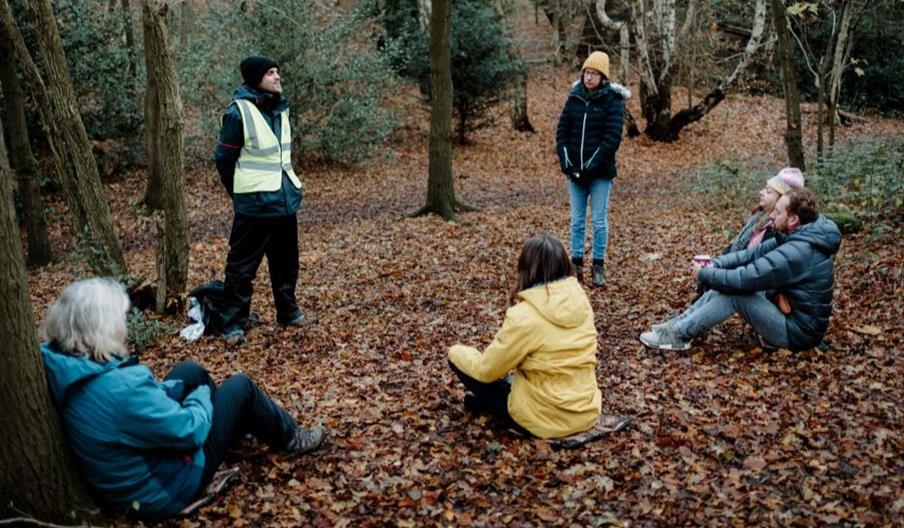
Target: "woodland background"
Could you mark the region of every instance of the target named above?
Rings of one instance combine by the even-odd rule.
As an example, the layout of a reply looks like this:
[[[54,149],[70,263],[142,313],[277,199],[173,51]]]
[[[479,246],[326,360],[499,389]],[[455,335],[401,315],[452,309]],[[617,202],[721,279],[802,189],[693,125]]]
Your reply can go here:
[[[132,287],[138,305],[129,315],[131,346],[159,374],[185,358],[200,361],[220,379],[244,370],[305,423],[323,422],[330,443],[317,454],[290,461],[255,445],[245,445],[226,461],[241,468],[245,479],[195,515],[162,524],[184,526],[565,525],[900,525],[904,520],[904,414],[902,410],[904,149],[901,90],[904,5],[895,1],[746,2],[454,1],[452,7],[453,181],[456,200],[477,210],[457,210],[453,222],[436,215],[408,217],[425,203],[430,127],[429,1],[181,1],[50,1],[73,92],[122,261],[115,263],[89,217],[81,223],[65,182],[76,154],[39,115],[58,116],[45,32],[35,31],[37,4],[3,0],[50,94],[44,104],[18,52],[3,49],[3,126],[13,174],[17,231],[11,240],[28,259],[27,293],[35,323],[67,283],[98,273],[117,274]],[[608,288],[588,290],[600,335],[598,376],[606,412],[634,416],[632,428],[575,451],[552,451],[545,442],[520,439],[461,408],[462,390],[446,366],[445,349],[457,341],[485,347],[501,322],[518,252],[526,237],[545,232],[569,240],[567,187],[556,162],[554,128],[566,94],[588,49],[605,49],[613,59],[612,74],[636,94],[627,102],[639,132],[623,139],[610,211]],[[265,266],[257,276],[253,308],[263,319],[242,348],[229,348],[212,336],[191,344],[179,339],[185,290],[223,275],[232,207],[211,160],[219,118],[240,80],[236,64],[253,52],[271,55],[280,62],[284,89],[292,104],[296,165],[306,184],[299,221],[302,270],[298,293],[303,310],[319,313],[320,323],[304,330],[276,326]],[[823,350],[765,352],[739,318],[708,333],[686,355],[649,351],[636,340],[642,330],[685,307],[695,296],[686,264],[695,253],[721,251],[747,216],[764,181],[792,159],[796,129],[809,185],[847,232],[836,260],[835,310]],[[14,474],[3,458],[3,515],[65,520],[78,501],[58,498],[55,513],[8,503]],[[184,215],[182,262],[158,264],[160,244],[180,248],[171,219]],[[850,7],[851,29],[838,77],[831,74],[843,14]],[[11,365],[27,360],[5,353],[2,407],[13,406]],[[791,38],[783,51],[775,30],[775,3],[784,6]],[[619,22],[629,34],[630,67],[622,70]],[[38,251],[34,212],[42,211],[47,233]],[[18,157],[23,136],[36,162],[29,170]],[[675,117],[695,108],[700,117],[674,131]],[[645,23],[650,53],[642,59],[637,29]],[[669,119],[655,128],[653,102],[666,107]],[[799,127],[793,124],[791,85],[799,91]],[[764,18],[760,42],[750,50],[758,13]],[[147,95],[181,100],[179,112]],[[164,176],[163,193],[152,182],[178,168],[180,180]],[[106,517],[92,523],[128,525],[127,519]],[[16,433],[15,422],[3,419],[4,435]],[[669,26],[676,42],[668,56]],[[8,90],[20,85],[24,101]],[[40,389],[40,377],[24,380]]]

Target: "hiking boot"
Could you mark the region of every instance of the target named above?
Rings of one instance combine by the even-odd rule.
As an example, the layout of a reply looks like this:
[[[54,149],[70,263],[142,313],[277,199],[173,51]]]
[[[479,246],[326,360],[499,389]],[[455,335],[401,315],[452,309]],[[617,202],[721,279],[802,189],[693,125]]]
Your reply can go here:
[[[240,328],[233,328],[228,330],[222,334],[223,341],[227,344],[231,346],[238,346],[243,344],[246,342],[245,335],[244,331]]]
[[[681,338],[675,333],[673,328],[658,331],[654,330],[649,332],[644,332],[639,336],[639,340],[645,345],[651,348],[656,348],[666,350],[687,350],[691,348],[691,342]]]
[[[584,281],[583,280],[583,266],[576,265],[574,266],[575,268],[576,278],[579,284],[583,285]]]
[[[598,264],[592,264],[592,285],[595,287],[602,287],[606,285],[606,282],[604,274],[604,263]]]
[[[323,428],[319,426],[311,428],[307,428],[302,426],[297,426],[289,443],[286,445],[285,450],[289,456],[297,456],[314,450],[320,446],[324,438],[325,433]]]
[[[290,320],[286,322],[279,321],[279,323],[284,326],[295,327],[304,327],[317,322],[318,320],[317,314],[307,317],[301,312],[299,311],[297,315]]]

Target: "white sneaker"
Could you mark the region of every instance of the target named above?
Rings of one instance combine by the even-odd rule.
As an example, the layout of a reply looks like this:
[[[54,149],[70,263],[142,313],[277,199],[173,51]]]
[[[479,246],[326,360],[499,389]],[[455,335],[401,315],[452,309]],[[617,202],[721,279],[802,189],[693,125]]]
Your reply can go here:
[[[658,330],[643,333],[639,336],[639,340],[645,345],[651,348],[656,348],[666,350],[687,350],[691,348],[691,342],[680,338],[674,333],[673,329]]]

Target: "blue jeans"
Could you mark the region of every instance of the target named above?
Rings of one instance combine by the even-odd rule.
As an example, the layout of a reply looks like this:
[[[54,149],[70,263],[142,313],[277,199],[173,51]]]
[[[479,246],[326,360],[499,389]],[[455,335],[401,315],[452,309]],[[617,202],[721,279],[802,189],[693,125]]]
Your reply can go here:
[[[586,184],[580,184],[568,179],[570,198],[571,222],[571,255],[575,258],[583,258],[584,252],[585,235],[588,195],[590,199],[591,213],[591,222],[593,233],[592,258],[596,260],[605,259],[607,246],[608,232],[608,222],[607,218],[610,192],[612,187],[612,179],[595,179]]]
[[[789,348],[789,341],[785,315],[762,292],[749,294],[730,295],[721,293],[715,290],[709,290],[678,317],[674,330],[677,335],[684,339],[690,339],[729,318],[738,312],[764,340],[771,345],[780,348]]]

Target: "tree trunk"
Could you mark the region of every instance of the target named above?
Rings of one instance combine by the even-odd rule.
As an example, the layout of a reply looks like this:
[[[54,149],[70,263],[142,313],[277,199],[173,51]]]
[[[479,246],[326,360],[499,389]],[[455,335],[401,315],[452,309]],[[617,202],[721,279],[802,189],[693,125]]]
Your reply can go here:
[[[647,123],[644,133],[652,139],[658,141],[670,142],[678,138],[671,128],[671,76],[663,75],[657,79],[657,89],[651,92],[648,87],[646,92],[642,99],[642,113]],[[645,90],[645,85],[641,82],[641,92]]]
[[[838,26],[833,23],[832,31],[824,53],[820,61],[818,71],[816,78],[817,88],[817,162],[823,158],[824,148],[824,110],[826,105],[827,99],[826,85],[828,65],[830,61],[830,55],[834,48],[834,43],[838,35]]]
[[[36,337],[17,225],[15,221],[11,185],[11,171],[0,125],[0,321],[0,341],[4,345],[0,354],[0,370],[2,377],[0,384],[0,436],[4,439],[0,453],[0,516],[24,515],[43,520],[58,522],[72,521],[72,511],[82,514],[91,508],[91,503],[69,461],[62,429],[50,398]]]
[[[431,98],[431,121],[429,145],[428,182],[426,204],[413,215],[435,213],[447,220],[457,220],[456,205],[452,172],[452,107],[451,48],[450,40],[451,0],[434,0],[431,13],[430,32]]]
[[[527,74],[521,74],[518,87],[513,91],[513,99],[510,111],[511,122],[514,129],[520,132],[529,132],[534,133],[535,129],[529,119],[527,101],[528,79]]]
[[[125,35],[127,51],[129,58],[129,74],[132,79],[135,79],[137,72],[137,62],[134,33],[131,14],[131,9],[129,0],[121,0],[121,5],[123,21],[123,27]]]
[[[194,10],[192,4],[192,0],[183,0],[181,5],[180,12],[179,37],[179,46],[180,52],[184,54],[187,50],[189,34],[194,17]]]
[[[805,160],[802,142],[800,99],[797,84],[797,78],[793,62],[786,11],[783,0],[771,0],[774,25],[777,37],[776,50],[776,56],[782,71],[782,78],[785,96],[787,128],[785,134],[785,140],[790,165],[805,171]]]
[[[141,203],[152,210],[162,210],[164,206],[164,191],[160,163],[160,105],[158,99],[157,75],[152,61],[146,60],[149,52],[146,41],[145,45],[147,86],[144,99],[147,169],[148,177]]]
[[[42,266],[53,261],[53,256],[49,241],[46,220],[38,182],[38,166],[30,146],[25,113],[25,101],[20,87],[9,40],[4,31],[0,31],[0,51],[3,55],[0,59],[0,82],[2,88],[8,135],[10,142],[10,160],[18,180],[18,187],[23,206],[22,211],[27,233],[28,266]]]
[[[29,83],[29,92],[35,99],[67,200],[76,227],[96,256],[89,263],[96,273],[104,275],[125,275],[127,270],[108,204],[105,197],[96,165],[80,114],[67,67],[60,37],[49,0],[35,0],[28,3],[28,11],[38,42],[37,46],[48,82],[46,86],[15,24],[7,0],[0,0],[0,21],[6,34],[11,37],[16,56]]]
[[[146,57],[149,71],[154,70],[157,84],[157,101],[160,122],[158,132],[160,178],[163,184],[166,242],[166,287],[168,300],[180,300],[187,282],[189,250],[184,190],[183,109],[172,49],[167,43],[166,21],[168,6],[165,0],[143,0],[143,14]]]
[[[627,87],[629,84],[628,73],[630,61],[630,30],[628,24],[624,21],[615,22],[609,15],[607,11],[607,4],[606,0],[596,0],[596,16],[605,28],[619,32],[619,82]],[[625,125],[628,137],[635,137],[640,135],[635,119],[627,104],[625,104]]]
[[[529,120],[527,102],[528,79],[527,70],[523,69],[519,74],[517,87],[512,91],[512,103],[510,109],[510,118],[513,129],[522,132],[536,132]],[[506,25],[506,29],[510,33],[513,31],[508,18],[512,15],[511,10],[510,3],[504,0],[497,0],[494,4],[497,15],[502,23]],[[517,62],[522,62],[522,57],[516,44],[512,43],[508,46],[507,55],[510,61]]]
[[[840,93],[842,77],[845,59],[846,58],[850,39],[850,28],[853,11],[853,0],[846,0],[843,7],[841,26],[839,30],[834,53],[829,94],[829,107],[828,111],[829,123],[829,145],[830,151],[834,146],[837,111],[837,104]]]
[[[557,65],[561,64],[564,59],[565,53],[567,46],[567,35],[565,17],[563,17],[563,8],[561,0],[539,0],[538,4],[543,11],[547,19],[555,31],[554,56],[554,63]]]

